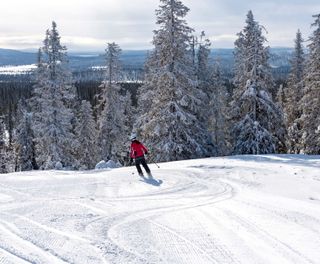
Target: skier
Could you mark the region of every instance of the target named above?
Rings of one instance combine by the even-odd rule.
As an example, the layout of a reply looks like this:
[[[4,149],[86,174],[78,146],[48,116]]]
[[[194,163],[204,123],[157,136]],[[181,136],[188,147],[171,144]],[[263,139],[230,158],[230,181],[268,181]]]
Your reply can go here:
[[[151,172],[146,162],[144,154],[148,154],[148,151],[146,147],[140,142],[136,139],[137,137],[135,133],[133,133],[130,137],[131,142],[130,155],[130,162],[132,163],[134,158],[135,162],[135,165],[137,169],[139,176],[144,177],[140,164],[142,164],[149,178],[153,177],[152,176]]]

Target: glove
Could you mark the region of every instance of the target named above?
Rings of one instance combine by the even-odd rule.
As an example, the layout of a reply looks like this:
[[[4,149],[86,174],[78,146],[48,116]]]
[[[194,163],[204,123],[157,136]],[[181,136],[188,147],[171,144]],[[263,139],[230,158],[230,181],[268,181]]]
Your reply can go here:
[[[147,151],[143,154],[148,155],[148,151]]]

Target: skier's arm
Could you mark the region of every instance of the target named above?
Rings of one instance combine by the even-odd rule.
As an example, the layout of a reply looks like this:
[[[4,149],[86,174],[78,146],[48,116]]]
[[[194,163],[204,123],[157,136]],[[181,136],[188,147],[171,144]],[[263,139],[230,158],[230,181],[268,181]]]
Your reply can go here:
[[[130,158],[133,159],[134,159],[134,151],[131,145],[130,150]]]
[[[148,154],[148,150],[142,143],[141,145],[142,149],[144,153],[144,154]]]

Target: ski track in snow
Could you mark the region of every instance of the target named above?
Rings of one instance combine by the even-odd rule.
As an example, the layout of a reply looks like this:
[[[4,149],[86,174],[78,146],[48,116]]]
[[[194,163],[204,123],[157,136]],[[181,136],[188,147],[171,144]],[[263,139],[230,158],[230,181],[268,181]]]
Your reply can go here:
[[[160,164],[160,169],[152,168],[156,179],[164,181],[159,187],[142,181],[136,175],[132,175],[133,167],[104,171],[73,172],[46,171],[28,172],[0,175],[0,264],[23,263],[204,263],[220,264],[230,263],[282,263],[317,264],[320,258],[320,156],[309,157],[293,155],[262,155],[260,156],[242,156],[184,161]]]

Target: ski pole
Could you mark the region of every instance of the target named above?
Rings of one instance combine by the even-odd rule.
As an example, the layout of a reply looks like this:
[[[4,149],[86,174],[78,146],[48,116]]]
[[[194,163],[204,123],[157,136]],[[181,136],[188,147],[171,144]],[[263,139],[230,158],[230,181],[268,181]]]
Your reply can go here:
[[[161,167],[153,160],[155,159],[152,159],[152,163],[153,163],[159,168]]]
[[[159,169],[160,167],[156,162],[153,162]]]
[[[159,168],[161,167],[154,161],[154,157],[152,160],[151,158],[152,163],[153,163]]]

